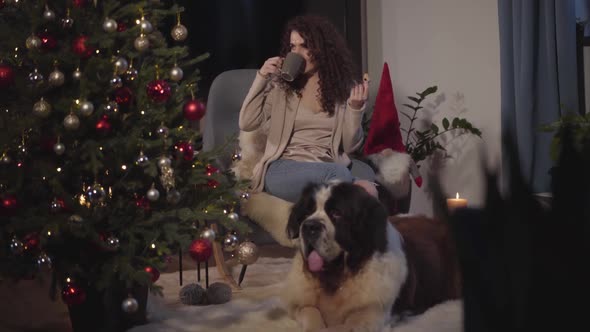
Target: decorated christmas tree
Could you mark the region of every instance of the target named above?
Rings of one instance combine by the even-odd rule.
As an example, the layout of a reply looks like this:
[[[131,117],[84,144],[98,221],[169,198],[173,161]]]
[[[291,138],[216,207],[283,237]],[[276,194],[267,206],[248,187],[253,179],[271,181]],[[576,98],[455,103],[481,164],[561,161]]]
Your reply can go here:
[[[206,113],[203,102],[195,98],[199,77],[198,64],[209,55],[190,57],[188,47],[183,43],[189,32],[181,23],[183,8],[159,1],[73,0],[56,1],[0,0],[0,198],[1,232],[0,236],[1,274],[4,281],[49,276],[53,297],[60,293],[70,307],[85,303],[89,290],[101,292],[122,287],[126,290],[143,285],[158,290],[154,283],[170,255],[192,247],[193,258],[206,260],[211,252],[211,242],[221,237],[205,227],[214,219],[229,234],[247,232],[247,226],[241,222],[236,209],[242,192],[231,174],[221,172],[211,163],[217,152],[200,153],[198,122]],[[132,312],[138,307],[130,291],[122,310]]]

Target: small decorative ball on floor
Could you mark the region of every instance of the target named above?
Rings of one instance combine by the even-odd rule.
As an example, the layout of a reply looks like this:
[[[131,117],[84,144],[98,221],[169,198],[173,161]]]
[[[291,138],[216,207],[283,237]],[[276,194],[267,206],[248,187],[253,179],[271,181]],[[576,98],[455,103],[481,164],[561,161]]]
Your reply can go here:
[[[206,291],[198,284],[194,283],[190,283],[182,287],[179,292],[179,298],[181,302],[186,305],[199,305],[206,304],[207,298]]]
[[[230,301],[232,297],[232,291],[230,286],[224,283],[216,282],[209,285],[209,287],[206,291],[207,299],[209,304],[221,304],[226,303]]]

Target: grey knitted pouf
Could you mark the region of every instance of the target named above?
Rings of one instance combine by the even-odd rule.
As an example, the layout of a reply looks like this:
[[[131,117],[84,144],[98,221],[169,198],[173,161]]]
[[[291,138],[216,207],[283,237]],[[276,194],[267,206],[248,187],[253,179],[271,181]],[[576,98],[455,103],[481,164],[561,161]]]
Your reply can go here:
[[[181,303],[188,305],[201,305],[206,304],[207,300],[206,292],[201,285],[195,283],[191,283],[186,285],[181,288],[179,292],[179,296]]]
[[[224,283],[216,282],[209,285],[209,287],[206,291],[207,299],[209,304],[222,304],[230,301],[232,297],[232,291],[230,286]]]

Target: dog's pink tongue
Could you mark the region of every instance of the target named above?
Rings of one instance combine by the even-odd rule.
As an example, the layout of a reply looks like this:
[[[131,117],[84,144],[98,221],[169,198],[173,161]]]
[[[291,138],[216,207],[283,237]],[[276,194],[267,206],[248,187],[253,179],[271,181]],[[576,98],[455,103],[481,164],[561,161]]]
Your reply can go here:
[[[312,272],[316,272],[320,271],[323,267],[324,262],[320,255],[316,252],[318,251],[313,250],[309,255],[307,260],[308,264],[308,269]]]

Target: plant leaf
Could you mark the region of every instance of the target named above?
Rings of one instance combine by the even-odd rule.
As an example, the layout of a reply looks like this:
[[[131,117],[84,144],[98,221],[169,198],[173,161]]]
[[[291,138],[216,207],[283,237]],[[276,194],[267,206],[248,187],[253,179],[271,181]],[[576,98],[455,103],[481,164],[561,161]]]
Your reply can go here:
[[[450,123],[448,119],[446,118],[445,117],[442,121],[443,127],[446,130],[448,130]]]

